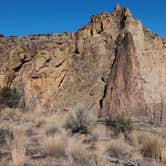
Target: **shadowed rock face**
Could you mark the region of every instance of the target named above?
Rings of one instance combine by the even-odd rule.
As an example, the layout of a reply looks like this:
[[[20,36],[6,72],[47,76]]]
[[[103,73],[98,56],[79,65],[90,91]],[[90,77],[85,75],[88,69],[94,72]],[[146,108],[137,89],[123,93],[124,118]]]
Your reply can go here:
[[[143,27],[140,21],[133,18],[128,8],[120,8],[119,6],[115,8],[113,13],[104,13],[91,17],[91,22],[87,25],[75,33],[54,34],[40,35],[35,35],[24,37],[10,37],[8,38],[0,37],[0,87],[9,86],[16,87],[22,95],[22,99],[19,106],[26,110],[54,111],[63,110],[70,110],[78,103],[82,103],[91,110],[103,115],[109,114],[114,115],[124,114],[145,117],[152,119],[154,115],[159,119],[165,117],[163,109],[158,109],[158,104],[164,109],[166,96],[166,40],[150,32]]]
[[[139,79],[140,79],[139,64],[136,54],[136,50],[134,44],[134,42],[132,36],[130,32],[124,32],[126,33],[122,33],[117,37],[116,44],[117,45],[115,53],[115,58],[110,70],[111,71],[108,78],[105,88],[105,93],[102,100],[101,101],[101,110],[103,115],[104,113],[109,115],[116,116],[120,114],[124,114],[130,115],[129,114],[134,112],[135,115],[144,115],[145,113],[145,104],[144,97],[141,85]]]

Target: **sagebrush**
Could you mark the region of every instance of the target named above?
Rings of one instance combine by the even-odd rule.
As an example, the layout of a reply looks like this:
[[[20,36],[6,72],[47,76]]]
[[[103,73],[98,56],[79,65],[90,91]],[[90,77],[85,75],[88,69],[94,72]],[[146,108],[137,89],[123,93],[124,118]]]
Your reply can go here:
[[[88,133],[90,129],[90,126],[96,123],[97,119],[94,115],[90,114],[84,106],[79,105],[75,107],[72,112],[69,113],[66,124],[66,127],[72,130],[73,133],[79,132],[82,133]]]
[[[107,127],[111,127],[116,133],[122,133],[120,132],[124,133],[128,132],[132,130],[133,130],[134,126],[133,128],[133,124],[131,120],[123,117],[117,116],[119,117],[107,117],[106,120],[106,125]]]

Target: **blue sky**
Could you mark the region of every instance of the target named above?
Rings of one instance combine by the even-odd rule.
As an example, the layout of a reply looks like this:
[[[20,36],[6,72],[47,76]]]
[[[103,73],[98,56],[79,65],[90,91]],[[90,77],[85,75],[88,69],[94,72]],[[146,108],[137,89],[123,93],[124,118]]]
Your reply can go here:
[[[74,32],[81,27],[89,22],[91,15],[103,12],[104,11],[111,12],[118,2],[121,6],[125,6],[129,7],[135,17],[141,20],[144,26],[149,28],[152,31],[159,34],[164,37],[166,37],[166,0],[0,0],[0,34],[3,34],[7,36],[11,35],[22,36],[31,34],[46,33],[55,33],[70,32]]]

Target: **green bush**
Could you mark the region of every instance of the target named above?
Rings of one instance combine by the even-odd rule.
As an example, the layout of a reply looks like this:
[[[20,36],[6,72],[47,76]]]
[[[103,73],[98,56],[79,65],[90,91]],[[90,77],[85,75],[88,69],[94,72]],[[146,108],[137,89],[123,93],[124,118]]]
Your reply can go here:
[[[133,130],[133,124],[131,120],[129,119],[125,119],[127,118],[121,117],[120,116],[115,118],[111,117],[107,117],[106,120],[106,125],[107,127],[111,127],[116,133],[121,133],[121,132],[125,133],[130,131]]]
[[[70,130],[74,133],[80,132],[78,133],[85,133],[85,134],[89,133],[90,126],[96,123],[97,119],[95,116],[89,113],[88,112],[84,106],[78,105],[69,113],[66,123],[66,128],[72,129]]]
[[[14,108],[18,106],[20,99],[20,95],[16,89],[17,88],[4,87],[2,88],[0,88],[0,105],[6,107]]]

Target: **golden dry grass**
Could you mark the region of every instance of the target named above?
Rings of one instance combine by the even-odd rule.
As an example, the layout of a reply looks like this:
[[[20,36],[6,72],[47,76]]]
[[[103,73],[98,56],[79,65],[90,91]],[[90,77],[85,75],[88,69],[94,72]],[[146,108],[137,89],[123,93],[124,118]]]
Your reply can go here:
[[[14,138],[11,143],[11,147],[14,148],[25,147],[27,142],[27,138],[25,134],[24,127],[23,126],[19,126],[15,128],[14,127],[13,132]]]
[[[20,119],[23,114],[20,109],[16,108],[5,108],[1,110],[1,112],[4,118],[7,119],[19,118]]]
[[[13,130],[14,137],[13,139],[9,138],[7,138],[8,145],[10,148],[11,158],[11,162],[13,166],[24,166],[24,165],[26,158],[25,151],[26,153],[26,137],[24,131],[22,127],[18,127]]]
[[[127,134],[128,135],[120,134],[117,136],[113,135],[111,130],[108,130],[105,125],[98,124],[94,126],[92,132],[87,135],[85,134],[73,134],[65,129],[65,125],[66,114],[64,117],[63,113],[51,113],[31,112],[23,114],[18,111],[14,112],[14,110],[7,109],[6,112],[3,109],[3,114],[6,119],[14,119],[13,123],[7,122],[0,124],[1,128],[9,128],[14,131],[14,139],[8,138],[7,141],[10,148],[11,160],[11,165],[16,166],[22,166],[28,162],[27,157],[33,163],[31,156],[26,156],[26,149],[27,137],[28,139],[28,146],[33,146],[34,144],[33,140],[37,141],[38,144],[35,146],[40,149],[42,145],[44,151],[47,156],[46,158],[53,162],[57,161],[63,166],[71,166],[80,165],[85,162],[87,166],[97,166],[102,165],[107,166],[123,166],[120,164],[115,164],[108,161],[102,156],[108,155],[126,160],[128,159],[132,161],[144,159],[149,156],[151,161],[154,166],[158,166],[162,163],[166,164],[166,140],[161,136],[155,134],[142,131],[135,130]],[[33,134],[25,136],[25,131],[29,128],[33,129]],[[42,159],[47,165],[47,160],[44,158],[35,161],[39,164]],[[163,137],[164,135],[165,129],[161,129],[160,132],[163,132]],[[89,140],[90,137],[90,143],[83,140]],[[19,118],[20,116],[20,121],[15,121]],[[34,139],[30,139],[32,135]],[[19,126],[17,125],[22,124]]]
[[[164,145],[164,147],[162,149],[161,153],[161,157],[162,163],[163,161],[166,165],[166,145]]]
[[[163,138],[157,135],[147,134],[145,134],[145,136],[144,134],[142,138],[143,140],[142,146],[141,150],[143,154],[143,156],[148,157],[159,159],[161,159],[163,154],[164,157],[165,145],[165,140],[161,139]]]
[[[25,160],[26,159],[25,152],[25,148],[23,147],[18,147],[20,148],[15,148],[11,150],[12,165],[15,166],[24,166]]]
[[[33,119],[38,127],[42,127],[43,129],[43,127],[47,130],[55,130],[53,131],[59,130],[63,128],[64,128],[64,124],[66,119],[66,113],[61,113],[63,112],[59,113],[59,112],[54,113],[50,113],[46,114],[37,112],[33,114],[33,112],[29,113],[31,115],[27,115],[29,116]]]
[[[132,155],[133,151],[133,147],[132,147],[126,143],[121,140],[111,140],[110,144],[107,146],[106,152],[109,156],[117,158],[124,158],[129,159]]]
[[[85,145],[80,142],[80,141],[73,138],[70,138],[67,151],[68,155],[72,160],[80,162],[86,160],[88,154],[88,150],[87,152]]]
[[[41,144],[42,142],[43,149],[44,149],[46,154],[49,156],[60,157],[62,157],[66,156],[66,149],[65,151],[67,144],[67,140],[65,139],[68,139],[63,136],[65,135],[51,135],[49,136],[45,136],[42,141]]]
[[[142,131],[133,131],[130,135],[130,142],[132,146],[134,146],[137,151],[137,153],[141,153],[144,157],[148,157],[152,158],[166,162],[166,140],[162,138],[164,137],[158,135],[154,133],[150,133]]]
[[[97,125],[93,128],[91,133],[94,138],[96,141],[104,139],[110,137],[111,134],[109,129],[107,129],[105,125],[101,125],[95,124]]]

